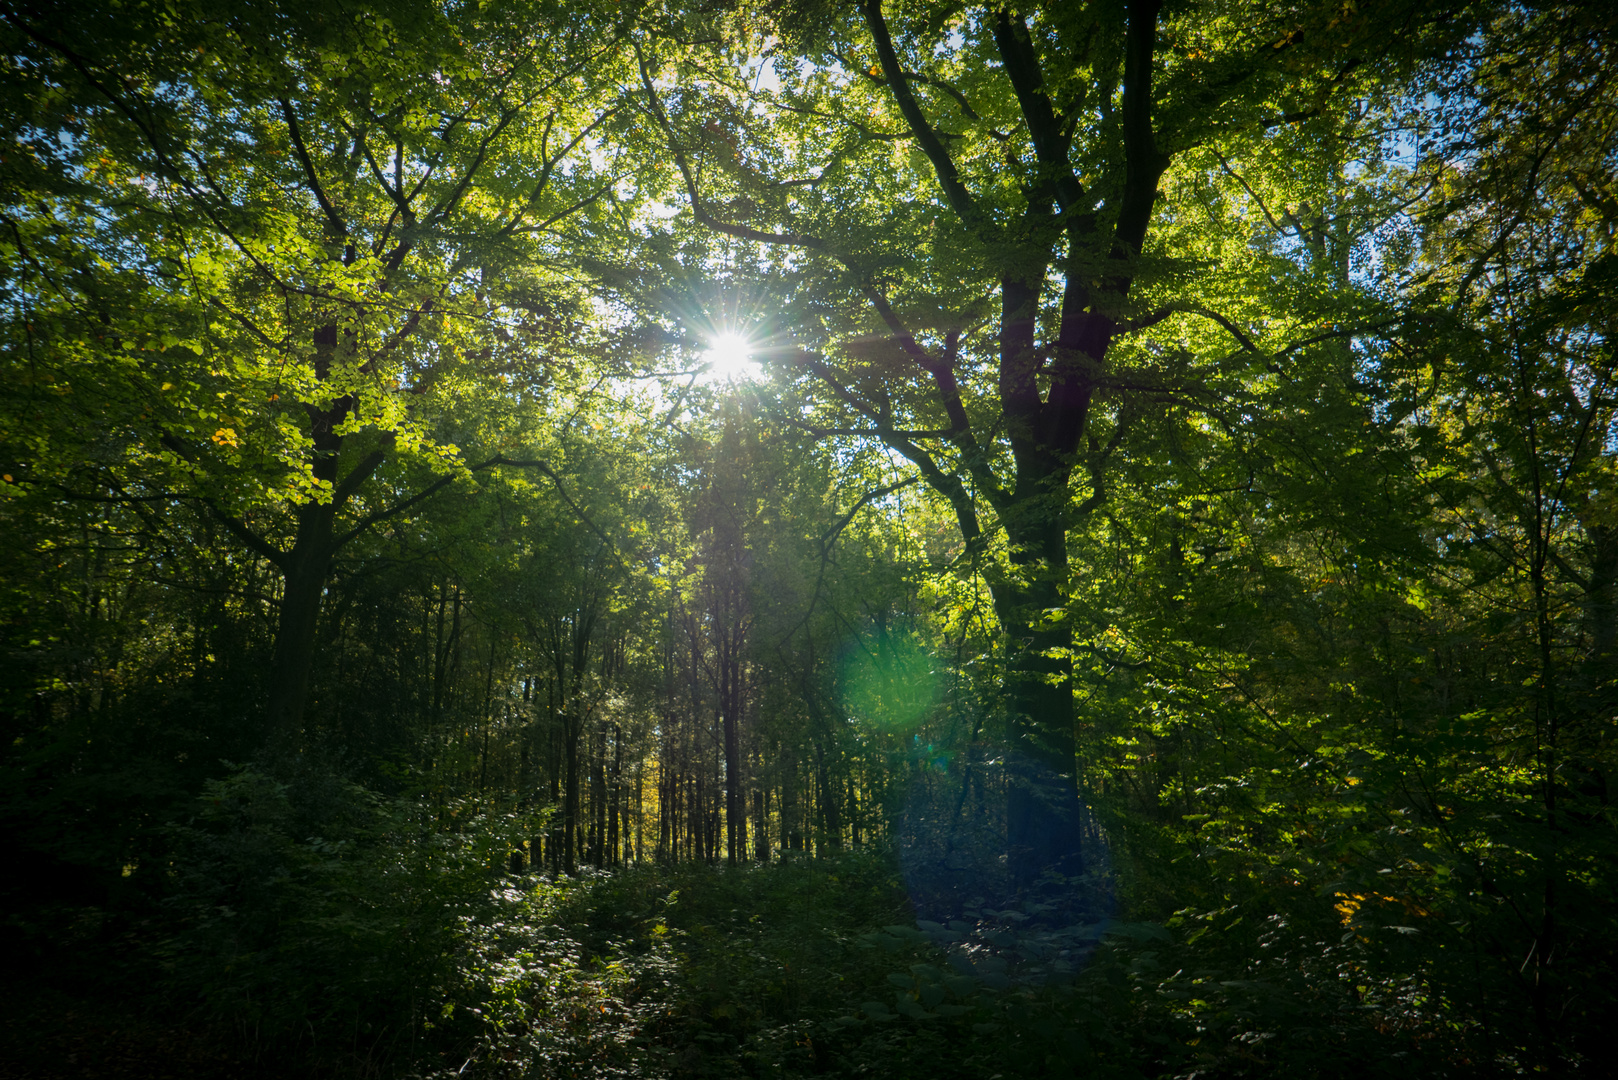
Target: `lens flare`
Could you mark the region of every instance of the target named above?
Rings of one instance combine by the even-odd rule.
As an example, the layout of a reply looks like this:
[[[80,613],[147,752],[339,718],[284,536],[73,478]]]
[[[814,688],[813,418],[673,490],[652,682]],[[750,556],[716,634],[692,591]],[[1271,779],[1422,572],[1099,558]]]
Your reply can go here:
[[[708,377],[715,381],[744,381],[754,378],[759,372],[758,362],[752,357],[750,341],[743,335],[732,331],[726,331],[716,335],[712,338],[704,355],[708,368]]]
[[[915,642],[894,636],[875,653],[853,652],[845,662],[844,676],[850,709],[858,720],[877,729],[893,732],[904,732],[916,727],[933,712],[942,697],[943,688],[936,661]]]

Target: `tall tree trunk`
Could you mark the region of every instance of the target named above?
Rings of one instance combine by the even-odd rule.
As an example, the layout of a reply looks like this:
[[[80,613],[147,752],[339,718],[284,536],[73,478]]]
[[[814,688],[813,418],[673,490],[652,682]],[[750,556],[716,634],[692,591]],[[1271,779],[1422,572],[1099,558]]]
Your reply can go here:
[[[270,678],[268,708],[271,746],[275,751],[296,753],[304,744],[304,717],[316,648],[316,636],[321,603],[332,563],[334,506],[319,503],[300,506],[296,513],[297,527],[294,545],[283,562],[283,587]]]
[[[321,602],[336,548],[334,524],[341,502],[337,496],[338,461],[343,439],[335,430],[346,419],[351,403],[345,396],[326,409],[308,408],[314,455],[311,466],[313,477],[332,495],[326,502],[307,502],[296,508],[294,542],[279,562],[284,579],[269,688],[268,715],[271,746],[282,752],[296,752],[302,748],[304,716],[316,647],[316,634]],[[324,361],[318,366],[322,377],[336,343],[336,327],[326,327],[316,333],[316,348]]]
[[[739,730],[739,716],[741,709],[740,661],[731,642],[732,646],[722,660],[720,693],[722,708],[725,780],[725,825],[728,863],[733,866],[745,858],[746,840],[745,811],[743,800]]]
[[[566,707],[564,735],[565,779],[566,785],[563,820],[563,867],[569,875],[575,874],[577,869],[577,839],[581,807],[579,747],[579,719],[575,714],[575,704],[570,702]]]
[[[562,704],[558,693],[560,682],[559,678],[546,681],[546,716],[547,762],[549,805],[556,809],[563,801],[565,722],[561,714]],[[565,809],[561,815],[555,816],[548,822],[546,847],[551,873],[556,874],[562,872],[564,843],[562,832],[565,826]]]
[[[753,793],[754,813],[754,844],[755,858],[761,863],[768,863],[770,858],[770,849],[767,822],[766,789],[755,788]]]
[[[848,817],[850,822],[851,842],[852,846],[858,848],[862,843],[862,832],[861,809],[857,793],[857,786],[855,778],[852,774],[846,780]]]
[[[616,723],[612,726],[613,750],[612,762],[607,778],[606,864],[610,866],[618,865],[621,857],[620,840],[620,824],[622,793],[622,727]]]
[[[644,860],[645,825],[644,820],[644,765],[636,768],[634,795],[634,809],[633,813],[634,827],[634,859],[637,864]]]
[[[1065,603],[1062,586],[1067,574],[1065,531],[1058,525],[1013,530],[1008,522],[1017,584],[1002,583],[994,591],[996,613],[1006,636],[1008,650],[1007,795],[1008,866],[1015,888],[1027,888],[1047,869],[1075,875],[1082,870],[1082,837],[1076,773],[1071,661],[1067,656],[1072,634],[1065,621],[1050,618],[1049,613],[1060,611]]]
[[[656,850],[656,859],[661,863],[670,863],[674,861],[673,840],[671,829],[673,822],[673,796],[672,773],[666,757],[659,772],[658,795],[658,838]]]
[[[323,408],[306,404],[312,448],[311,473],[327,497],[325,501],[307,502],[296,508],[294,536],[290,550],[278,551],[248,533],[240,523],[231,521],[232,529],[262,554],[270,555],[283,574],[283,595],[278,621],[268,698],[268,742],[275,753],[298,753],[304,746],[304,717],[316,649],[316,634],[321,602],[334,557],[342,542],[335,533],[336,516],[346,502],[381,464],[386,455],[379,449],[354,466],[346,477],[339,478],[339,460],[345,438],[338,431],[348,419],[355,400],[346,394]],[[338,328],[329,324],[315,333],[316,377],[325,382],[338,344]]]
[[[591,786],[592,798],[590,834],[590,862],[598,868],[605,868],[610,862],[610,850],[607,833],[608,805],[611,799],[606,770],[606,735],[603,731],[599,737],[592,738]]]
[[[831,738],[827,736],[823,739],[817,738],[815,744],[815,783],[820,812],[820,845],[835,850],[842,847],[842,828],[840,791],[832,776],[825,744]]]
[[[693,850],[692,856],[695,861],[707,861],[708,855],[705,816],[704,784],[702,778],[702,772],[699,768],[694,777],[694,789],[692,794],[691,817],[689,833]]]

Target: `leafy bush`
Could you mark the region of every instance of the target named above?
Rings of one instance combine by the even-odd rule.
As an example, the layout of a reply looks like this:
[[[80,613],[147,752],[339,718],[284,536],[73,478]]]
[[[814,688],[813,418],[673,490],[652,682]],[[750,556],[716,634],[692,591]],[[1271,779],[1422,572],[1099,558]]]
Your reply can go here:
[[[459,944],[498,906],[490,894],[491,872],[501,867],[516,838],[533,830],[537,822],[517,815],[488,813],[465,804],[434,808],[416,797],[390,799],[321,770],[307,769],[288,781],[248,767],[207,784],[195,818],[169,828],[171,852],[165,901],[169,932],[156,949],[169,989],[197,1020],[231,1028],[256,1056],[284,1059],[291,1053],[336,1067],[343,1062],[369,1072],[412,1052],[428,1016],[456,975]]]
[[[633,1075],[720,1078],[765,1075],[874,1075],[931,1080],[997,1076],[1154,1076],[1167,1029],[1142,1039],[1139,1019],[1150,959],[1132,968],[1141,944],[1161,944],[1165,930],[1112,923],[1050,928],[1022,910],[979,912],[975,923],[915,923],[890,853],[868,849],[819,860],[800,859],[742,868],[645,866],[505,891],[499,920],[466,935],[454,1015],[474,1042],[463,1057],[445,1061],[442,1074],[523,1078]]]
[[[1047,896],[1003,908],[971,906],[946,923],[916,920],[891,852],[871,849],[736,868],[640,866],[557,879],[505,870],[515,840],[536,830],[534,820],[406,797],[392,799],[321,773],[281,780],[247,768],[209,785],[195,820],[171,829],[170,932],[159,951],[170,988],[201,1018],[232,1030],[259,1059],[342,1075],[476,1076],[514,1080],[624,1076],[718,1078],[779,1074],[910,1078],[1396,1075],[1417,1063],[1431,1075],[1463,1075],[1468,1062],[1419,986],[1377,977],[1379,950],[1399,945],[1368,926],[1344,935],[1334,912],[1315,919],[1186,908],[1165,927],[1103,919],[1057,926]]]

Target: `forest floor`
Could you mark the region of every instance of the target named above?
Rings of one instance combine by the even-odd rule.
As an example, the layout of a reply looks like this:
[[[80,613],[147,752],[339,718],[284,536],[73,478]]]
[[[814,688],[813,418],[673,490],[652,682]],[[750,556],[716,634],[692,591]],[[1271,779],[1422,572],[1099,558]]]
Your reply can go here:
[[[766,1076],[874,1076],[929,1079],[1088,1075],[1135,1052],[1117,990],[1127,982],[1119,952],[1100,943],[1105,923],[1061,927],[1040,922],[1033,910],[971,910],[948,925],[917,920],[909,897],[888,856],[862,853],[734,870],[694,867],[673,871],[650,867],[575,881],[556,893],[537,892],[540,915],[520,928],[487,926],[474,938],[461,970],[482,975],[480,1024],[470,1047],[463,1037],[439,1064],[443,1076],[659,1076],[721,1080]]]
[[[979,911],[977,922],[919,923],[890,861],[869,854],[737,870],[640,868],[553,883],[537,877],[506,879],[493,892],[496,903],[467,928],[448,985],[439,985],[405,1051],[354,1047],[338,1054],[283,1040],[272,1046],[219,1037],[177,1003],[125,977],[110,988],[83,974],[88,956],[7,978],[0,992],[0,1079],[154,1080],[165,1077],[243,1080],[262,1076],[607,1077],[735,1078],[765,1076],[994,1077],[1089,1074],[1142,1075],[1123,1059],[1138,1053],[1116,1000],[1127,974],[1092,929],[1040,929],[1023,911]]]
[[[8,978],[0,995],[0,1080],[256,1080],[269,1074],[261,1067],[250,1063],[215,1036],[197,1028],[163,1022],[153,1016],[147,1002],[114,1000],[86,985],[77,994],[35,979],[27,986]]]

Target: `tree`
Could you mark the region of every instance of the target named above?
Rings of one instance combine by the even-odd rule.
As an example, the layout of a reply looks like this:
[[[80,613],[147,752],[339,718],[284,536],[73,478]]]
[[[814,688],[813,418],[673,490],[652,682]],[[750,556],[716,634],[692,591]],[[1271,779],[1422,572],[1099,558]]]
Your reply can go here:
[[[1476,946],[1491,958],[1491,979],[1476,992],[1532,1014],[1535,1038],[1518,1052],[1551,1072],[1576,1059],[1613,1062],[1596,1018],[1609,1012],[1612,964],[1610,776],[1616,766],[1605,732],[1618,694],[1613,663],[1618,637],[1618,401],[1612,296],[1618,276],[1615,144],[1618,98],[1611,75],[1613,38],[1604,21],[1583,10],[1529,7],[1502,12],[1487,40],[1470,43],[1467,84],[1447,88],[1444,132],[1467,167],[1448,175],[1420,206],[1419,300],[1433,307],[1434,335],[1388,373],[1431,515],[1432,542],[1448,564],[1444,617],[1474,643],[1471,661],[1456,663],[1454,680],[1467,683],[1473,705],[1458,726],[1473,740],[1436,772],[1455,815],[1442,845],[1480,891],[1507,899],[1509,918],[1483,909],[1469,928]]]
[[[1239,145],[1312,117],[1336,117],[1335,104],[1422,48],[1440,12],[1394,3],[1296,13],[1254,6],[1226,24],[1198,6],[1052,4],[1023,8],[863,3],[855,9],[797,3],[737,17],[717,31],[729,47],[703,51],[645,41],[639,48],[649,113],[667,139],[694,222],[755,249],[757,274],[792,298],[790,325],[780,326],[774,361],[798,374],[817,411],[797,420],[825,437],[876,441],[902,457],[952,507],[960,534],[990,582],[1010,661],[1009,741],[1019,750],[1008,806],[1009,842],[1021,883],[1048,866],[1078,866],[1071,675],[1073,627],[1064,621],[1070,530],[1107,499],[1106,472],[1141,395],[1171,389],[1173,368],[1142,334],[1207,319],[1246,347],[1254,311],[1231,317],[1206,303],[1222,293],[1217,269],[1186,261],[1154,239],[1179,211],[1160,202],[1160,184],[1173,163],[1199,147]],[[771,52],[758,43],[761,23],[782,43]]]
[[[504,418],[545,383],[546,341],[577,334],[573,294],[558,273],[576,221],[615,196],[619,163],[584,153],[620,113],[613,94],[614,33],[602,40],[593,10],[521,2],[479,6],[380,4],[339,11],[323,6],[241,4],[237,8],[6,12],[9,121],[30,152],[7,168],[16,182],[4,208],[13,296],[12,360],[74,389],[54,404],[54,444],[17,450],[22,482],[57,485],[73,495],[151,504],[194,501],[282,580],[268,703],[269,730],[287,749],[298,746],[323,594],[336,556],[360,535],[468,475],[457,444],[498,444]]]
[[[1607,1058],[1592,1018],[1609,1011],[1610,940],[1606,779],[1613,766],[1595,734],[1613,699],[1606,602],[1611,475],[1610,221],[1599,192],[1610,189],[1611,85],[1600,73],[1610,46],[1595,24],[1568,10],[1512,9],[1409,84],[1357,105],[1359,131],[1402,134],[1350,145],[1359,176],[1332,192],[1268,189],[1234,157],[1208,170],[1206,182],[1248,201],[1259,235],[1291,236],[1300,265],[1356,232],[1374,240],[1351,248],[1347,271],[1362,298],[1339,310],[1356,334],[1326,351],[1292,353],[1269,388],[1230,386],[1222,409],[1259,422],[1196,428],[1153,421],[1124,450],[1107,524],[1087,531],[1073,559],[1096,570],[1084,606],[1111,629],[1080,674],[1090,707],[1088,738],[1117,850],[1130,852],[1130,887],[1229,950],[1244,978],[1273,978],[1280,964],[1331,978],[1355,971],[1355,1006],[1451,1033],[1456,1045],[1548,1071]],[[1263,934],[1214,926],[1257,903],[1274,914]],[[1281,211],[1307,198],[1329,228],[1296,230]],[[1432,979],[1430,999],[1400,999],[1414,969]],[[1295,176],[1307,158],[1286,146]]]

